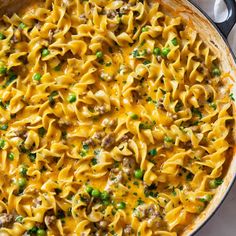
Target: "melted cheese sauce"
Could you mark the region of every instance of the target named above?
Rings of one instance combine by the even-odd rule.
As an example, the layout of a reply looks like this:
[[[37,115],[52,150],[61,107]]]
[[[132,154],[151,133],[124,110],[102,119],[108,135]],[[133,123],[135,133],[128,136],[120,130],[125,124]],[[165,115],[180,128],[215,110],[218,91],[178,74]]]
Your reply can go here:
[[[18,15],[3,16],[0,26],[0,99],[0,170],[0,235],[7,235],[154,235],[174,236],[181,234],[186,226],[192,223],[195,217],[202,212],[214,195],[217,188],[223,181],[222,173],[227,152],[232,145],[228,139],[231,134],[232,120],[231,108],[233,97],[229,88],[223,84],[231,76],[221,68],[219,60],[191,27],[179,17],[172,17],[164,13],[164,8],[155,1],[104,1],[100,0],[78,1],[47,0],[42,3],[32,5]],[[219,87],[225,88],[224,95],[219,92]]]

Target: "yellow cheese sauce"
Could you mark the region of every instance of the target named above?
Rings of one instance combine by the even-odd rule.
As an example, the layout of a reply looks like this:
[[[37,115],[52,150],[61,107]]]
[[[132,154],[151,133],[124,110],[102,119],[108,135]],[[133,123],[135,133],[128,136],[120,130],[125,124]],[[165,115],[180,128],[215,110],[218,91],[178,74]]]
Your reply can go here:
[[[12,17],[3,16],[0,25],[0,235],[56,235],[95,235],[133,235],[146,236],[150,235],[177,236],[184,232],[184,228],[193,222],[195,217],[201,213],[214,196],[217,187],[224,182],[222,171],[226,168],[224,163],[232,144],[228,137],[232,134],[232,101],[234,97],[225,83],[231,77],[221,66],[220,61],[192,28],[179,17],[167,15],[164,7],[156,1],[46,0],[33,4]]]

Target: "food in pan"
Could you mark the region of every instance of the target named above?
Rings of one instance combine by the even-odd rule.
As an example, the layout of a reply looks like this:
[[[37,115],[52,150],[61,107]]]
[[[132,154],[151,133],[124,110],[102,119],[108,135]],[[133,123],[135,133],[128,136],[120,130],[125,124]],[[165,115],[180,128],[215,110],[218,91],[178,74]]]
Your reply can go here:
[[[3,15],[0,26],[0,171],[0,235],[139,235],[143,236],[152,235],[174,236],[180,234],[205,208],[214,196],[218,186],[222,184],[226,160],[230,158],[230,154],[233,119],[231,112],[233,96],[226,82],[231,80],[230,74],[221,67],[220,59],[214,53],[203,41],[190,22],[184,22],[181,17],[171,15],[158,1],[48,0],[35,3],[10,17]]]

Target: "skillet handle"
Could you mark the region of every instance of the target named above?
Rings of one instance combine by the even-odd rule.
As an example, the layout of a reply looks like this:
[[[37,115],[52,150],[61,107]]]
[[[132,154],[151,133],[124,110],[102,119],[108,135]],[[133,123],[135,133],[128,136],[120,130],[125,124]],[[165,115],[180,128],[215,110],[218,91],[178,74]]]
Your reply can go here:
[[[228,9],[228,14],[227,18],[224,22],[218,23],[216,23],[216,24],[220,30],[223,35],[227,38],[231,30],[235,24],[236,22],[236,1],[234,0],[225,0],[226,5]]]

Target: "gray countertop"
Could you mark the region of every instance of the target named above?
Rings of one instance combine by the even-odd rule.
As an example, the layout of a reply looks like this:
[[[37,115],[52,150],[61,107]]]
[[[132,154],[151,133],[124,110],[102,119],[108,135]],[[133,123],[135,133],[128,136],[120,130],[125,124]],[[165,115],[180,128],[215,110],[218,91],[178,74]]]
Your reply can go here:
[[[234,183],[230,192],[221,206],[217,211],[215,214],[209,221],[196,235],[197,236],[236,236],[236,183]]]

